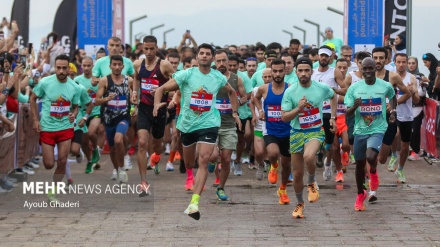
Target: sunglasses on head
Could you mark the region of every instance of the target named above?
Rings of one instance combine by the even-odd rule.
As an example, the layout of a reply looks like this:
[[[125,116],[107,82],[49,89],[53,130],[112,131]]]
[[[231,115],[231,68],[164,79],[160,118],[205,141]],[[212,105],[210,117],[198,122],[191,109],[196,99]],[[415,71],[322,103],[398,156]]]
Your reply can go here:
[[[258,60],[254,57],[249,57],[245,60],[248,61],[256,61]]]

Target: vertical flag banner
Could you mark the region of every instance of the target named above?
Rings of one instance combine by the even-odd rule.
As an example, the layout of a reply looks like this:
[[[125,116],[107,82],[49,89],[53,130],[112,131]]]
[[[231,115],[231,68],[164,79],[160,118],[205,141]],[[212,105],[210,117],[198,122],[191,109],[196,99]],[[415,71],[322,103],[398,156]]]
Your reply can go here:
[[[65,54],[70,56],[72,58],[74,52],[76,48],[77,30],[77,16],[76,12],[77,6],[77,0],[63,0],[57,10],[54,21],[53,27],[53,31],[59,35],[60,39],[60,45],[64,48]]]
[[[354,48],[355,52],[366,51],[371,52],[375,46],[382,46],[383,40],[383,32],[384,0],[350,0],[348,3],[348,26],[347,31],[348,45]]]
[[[125,44],[124,35],[124,3],[125,5],[124,0],[113,0],[113,36],[119,37],[121,40],[123,45]]]
[[[391,39],[393,41],[398,34],[402,34],[406,36],[407,18],[407,0],[385,0],[385,13],[384,36],[384,40]]]
[[[15,20],[17,22],[20,32],[17,38],[19,47],[20,46],[27,46],[29,38],[29,24],[30,4],[29,0],[14,0],[11,16],[11,22]]]
[[[102,47],[106,48],[107,41],[112,35],[112,1],[104,0],[77,0],[77,14],[78,28],[77,32],[78,38],[78,47],[84,49],[88,56],[90,56],[95,59],[97,51]]]

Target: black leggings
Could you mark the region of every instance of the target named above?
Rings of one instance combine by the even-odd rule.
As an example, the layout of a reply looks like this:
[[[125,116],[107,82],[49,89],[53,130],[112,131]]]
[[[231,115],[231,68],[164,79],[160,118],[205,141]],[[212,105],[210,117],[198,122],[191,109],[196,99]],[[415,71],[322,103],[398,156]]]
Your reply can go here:
[[[412,128],[412,132],[410,145],[413,151],[418,154],[420,151],[420,137],[421,127],[422,121],[424,117],[424,111],[422,110],[417,117],[414,118]]]

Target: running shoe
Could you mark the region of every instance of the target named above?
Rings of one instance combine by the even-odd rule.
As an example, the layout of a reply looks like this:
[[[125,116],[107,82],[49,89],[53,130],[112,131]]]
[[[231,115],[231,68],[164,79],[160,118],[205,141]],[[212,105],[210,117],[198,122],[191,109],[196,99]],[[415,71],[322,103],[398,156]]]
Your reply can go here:
[[[15,187],[17,187],[17,185],[9,181],[5,178],[1,179],[0,180],[0,187],[4,189],[5,190],[11,190]]]
[[[292,217],[295,218],[304,218],[303,212],[304,208],[304,203],[301,203],[297,204],[297,205],[295,209],[292,213]]]
[[[201,215],[198,208],[198,204],[192,203],[188,205],[188,208],[183,212],[192,218],[196,220],[199,220]]]
[[[275,184],[277,183],[278,175],[278,168],[279,167],[275,168],[271,165],[271,166],[268,176],[268,180],[270,184]]]
[[[324,163],[323,162],[323,155],[320,151],[317,155],[316,167],[317,166],[319,168],[323,167]]]
[[[410,157],[409,155],[407,159],[411,161],[416,161],[420,159],[419,155],[413,151],[411,151]]]
[[[288,183],[293,183],[294,180],[293,177],[292,173],[290,173],[287,183],[290,184]]]
[[[118,175],[120,183],[127,183],[128,181],[128,175],[124,169],[119,168]]]
[[[130,170],[132,169],[132,165],[131,160],[129,155],[125,155],[124,158],[124,164],[123,168],[125,171]]]
[[[179,152],[180,151],[176,151],[173,162],[177,161],[180,160],[178,161],[182,160],[181,155]]]
[[[336,175],[335,182],[342,182],[340,183],[344,182],[344,172],[342,171],[338,171]]]
[[[330,162],[330,166],[324,166],[323,177],[325,181],[329,181],[331,179],[332,175],[332,165]]]
[[[375,173],[370,173],[370,175],[369,186],[370,190],[375,191],[378,189],[380,182],[378,177],[378,173],[377,172]]]
[[[93,150],[92,155],[92,161],[90,162],[94,163],[97,163],[100,159],[100,155],[99,148],[97,147]]]
[[[229,198],[225,193],[224,189],[219,189],[219,187],[216,191],[217,198],[221,201],[227,201]]]
[[[235,165],[236,163],[233,159],[230,163],[230,173],[234,172],[235,168]]]
[[[32,161],[27,162],[27,165],[34,169],[38,169],[39,167],[39,163],[32,160]]]
[[[354,154],[350,154],[350,161],[353,165],[354,164],[356,163],[355,159]]]
[[[356,200],[354,206],[355,211],[364,211],[366,207],[365,206],[364,202],[367,197],[367,192],[364,190],[362,194],[358,194],[356,198]]]
[[[162,155],[158,155],[155,153],[153,153],[150,158],[150,166],[153,167],[160,162],[161,156]]]
[[[170,153],[170,145],[168,142],[165,146],[165,155],[169,155]]]
[[[150,189],[150,185],[144,181],[142,181],[141,185],[140,183],[140,188],[141,190],[139,194],[139,197],[144,197],[150,195],[151,193],[149,187]]]
[[[234,175],[237,176],[242,176],[243,172],[242,173],[241,163],[235,163],[234,168]]]
[[[193,190],[194,179],[193,178],[191,179],[187,178],[186,181],[185,185],[185,189],[186,191],[190,191]]]
[[[218,186],[220,183],[220,178],[218,177],[217,176],[213,184],[213,187],[218,187]]]
[[[347,152],[343,152],[341,155],[341,162],[343,166],[347,166],[349,162],[349,156]]]
[[[93,163],[90,161],[89,161],[86,166],[85,172],[86,174],[93,173]]]
[[[250,162],[250,160],[248,156],[247,155],[243,155],[243,157],[241,159],[241,163],[245,164],[249,164]]]
[[[269,161],[267,160],[262,161],[264,162],[264,170],[262,171],[267,172],[269,171],[271,166]]]
[[[258,167],[256,173],[256,179],[260,181],[263,180],[264,175],[263,170],[261,167]]]
[[[208,165],[208,171],[209,173],[213,173],[215,170],[216,164],[211,162],[209,162]]]
[[[388,171],[393,172],[397,169],[396,168],[397,157],[391,156],[391,157],[388,164]]]
[[[257,169],[257,166],[253,163],[249,163],[248,167],[250,170]]]
[[[34,175],[35,173],[33,169],[27,166],[23,166],[22,170],[23,172],[28,174],[29,175]]]
[[[0,186],[0,195],[9,193],[13,191],[12,189],[5,189]]]
[[[404,171],[402,170],[397,170],[396,169],[395,174],[397,177],[397,183],[402,183],[402,184],[406,182],[406,177],[405,179]]]
[[[174,171],[174,168],[173,163],[169,162],[167,162],[166,167],[166,171]]]
[[[377,201],[376,191],[369,191],[368,196],[369,200],[368,201],[369,203],[373,203],[373,202]]]
[[[279,204],[284,205],[286,205],[290,203],[290,200],[287,194],[286,190],[284,190],[278,189],[277,194],[279,197]]]
[[[80,152],[79,156],[76,156],[76,161],[78,164],[82,163],[82,162],[84,158],[84,154],[81,148],[80,147]]]
[[[110,179],[112,180],[116,180],[118,176],[118,174],[116,169],[113,169],[113,171]]]
[[[313,183],[308,185],[308,201],[312,203],[317,202],[320,196],[319,191],[318,193],[319,188],[317,188],[317,186],[316,182]]]

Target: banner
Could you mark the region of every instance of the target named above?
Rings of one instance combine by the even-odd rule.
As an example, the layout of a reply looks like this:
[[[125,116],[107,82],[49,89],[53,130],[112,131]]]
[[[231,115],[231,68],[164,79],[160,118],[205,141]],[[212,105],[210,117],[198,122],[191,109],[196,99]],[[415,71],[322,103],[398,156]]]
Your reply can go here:
[[[118,37],[121,39],[123,45],[125,44],[124,35],[124,0],[113,0],[113,36]]]
[[[440,109],[440,102],[427,98],[426,101],[426,105],[424,111],[425,111],[425,115],[424,119],[422,123],[421,136],[421,147],[428,153],[437,158],[440,150],[440,117],[438,113]]]
[[[19,34],[17,38],[19,47],[21,46],[26,47],[28,43],[29,37],[29,20],[30,8],[30,4],[29,0],[14,0],[11,16],[11,24],[14,20],[17,22],[19,30],[20,30]]]
[[[372,49],[377,46],[382,46],[383,36],[383,30],[384,0],[350,0],[348,3],[348,28],[347,32],[348,44],[353,47],[355,52],[365,51],[372,52]]]
[[[73,54],[76,48],[76,39],[77,19],[76,10],[77,4],[77,0],[63,0],[57,10],[54,21],[53,27],[53,31],[59,35],[60,39],[60,45],[64,48],[65,54],[73,58]]]
[[[77,29],[78,39],[78,47],[84,49],[88,56],[90,56],[95,60],[96,53],[101,47],[105,47],[109,38],[112,37],[112,1],[104,0],[77,0],[77,22],[78,31]]]
[[[385,12],[384,35],[384,42],[388,39],[394,40],[398,34],[402,34],[406,36],[407,16],[407,0],[385,0]]]

